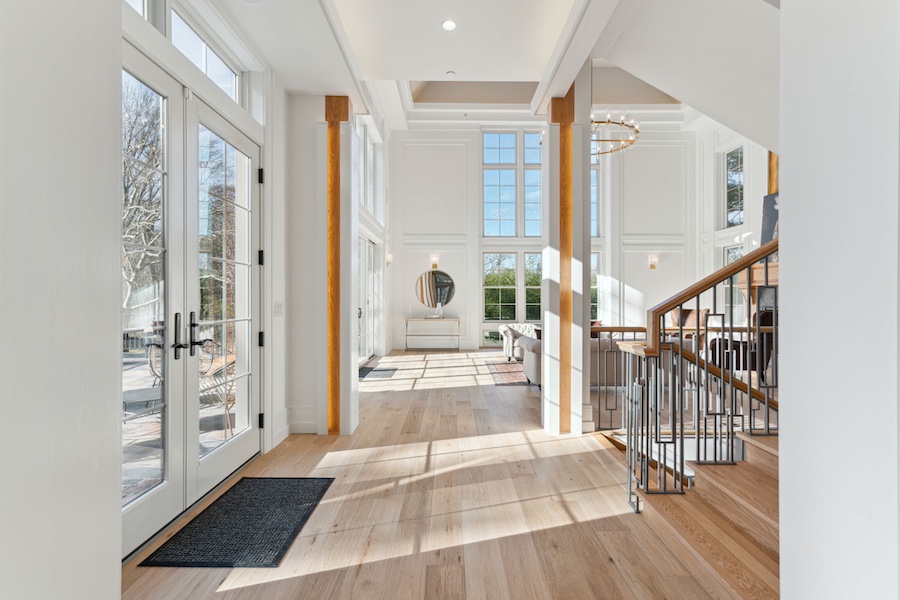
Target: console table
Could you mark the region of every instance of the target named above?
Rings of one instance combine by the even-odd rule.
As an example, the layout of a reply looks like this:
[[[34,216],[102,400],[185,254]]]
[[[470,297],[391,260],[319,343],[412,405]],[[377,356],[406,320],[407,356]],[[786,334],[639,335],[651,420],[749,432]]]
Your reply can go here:
[[[406,323],[406,350],[410,349],[410,343],[413,342],[413,348],[441,348],[446,346],[432,345],[442,340],[455,341],[457,351],[460,347],[459,319],[445,319],[407,318]],[[415,342],[422,342],[426,345],[420,345]]]

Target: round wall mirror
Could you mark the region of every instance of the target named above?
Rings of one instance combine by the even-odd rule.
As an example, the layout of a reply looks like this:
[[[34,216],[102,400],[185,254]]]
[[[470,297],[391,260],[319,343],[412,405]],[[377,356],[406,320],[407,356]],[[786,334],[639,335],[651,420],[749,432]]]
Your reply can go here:
[[[452,278],[443,271],[434,270],[423,273],[418,279],[416,286],[416,293],[420,302],[426,306],[435,309],[438,305],[445,306],[452,300],[455,292],[455,286]]]

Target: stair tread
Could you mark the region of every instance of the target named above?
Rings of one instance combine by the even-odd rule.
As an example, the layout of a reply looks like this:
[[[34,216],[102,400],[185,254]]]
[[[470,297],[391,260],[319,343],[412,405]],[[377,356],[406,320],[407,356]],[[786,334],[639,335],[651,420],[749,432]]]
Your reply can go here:
[[[778,493],[778,479],[774,477],[764,470],[752,464],[743,461],[733,465],[699,465],[691,462],[691,466],[695,473],[695,486],[714,485],[731,496],[740,504],[757,513],[774,527],[778,527],[779,514]]]
[[[746,443],[754,446],[777,457],[779,453],[779,439],[777,435],[771,436],[751,435],[745,432],[737,432],[735,437],[737,437]]]
[[[779,565],[777,560],[764,552],[750,541],[744,532],[711,508],[703,499],[689,492],[683,495],[642,495],[645,511],[654,510],[692,554],[742,598],[760,599],[778,597],[779,579]]]

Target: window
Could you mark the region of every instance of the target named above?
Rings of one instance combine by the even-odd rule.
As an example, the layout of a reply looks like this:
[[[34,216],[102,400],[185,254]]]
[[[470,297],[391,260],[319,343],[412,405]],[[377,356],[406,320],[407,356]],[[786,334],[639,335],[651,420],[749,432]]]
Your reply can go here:
[[[542,224],[541,159],[541,134],[534,132],[510,133],[483,133],[483,237],[540,237]]]
[[[516,133],[485,133],[483,137],[484,151],[484,155],[483,160],[484,164],[516,164]]]
[[[541,321],[541,290],[542,268],[542,255],[539,253],[524,253],[525,273],[524,281],[525,303],[525,321]]]
[[[199,68],[219,87],[234,100],[238,102],[238,76],[222,59],[184,20],[174,9],[171,13],[171,43],[194,64]]]
[[[142,17],[147,18],[147,10],[145,5],[144,0],[125,0],[126,3],[139,13]]]
[[[599,222],[598,186],[599,172],[596,166],[592,165],[590,177],[590,208],[591,212],[590,233],[591,237],[600,237]]]
[[[744,249],[742,245],[738,246],[734,246],[725,248],[725,265],[730,264],[743,257]]]
[[[540,237],[542,233],[541,229],[542,223],[542,206],[541,173],[540,166],[542,161],[541,148],[541,133],[526,133],[524,135],[524,209],[525,217],[524,235],[530,237]]]
[[[598,272],[599,254],[595,252],[591,254],[590,294],[590,300],[591,304],[590,311],[590,319],[593,321],[598,319],[599,311],[599,279]]]
[[[484,253],[484,321],[516,321],[516,253]]]
[[[736,284],[738,276],[734,275],[730,280],[725,283],[725,320],[733,324],[743,323],[744,319],[744,297],[742,292]],[[744,249],[743,245],[738,245],[724,248],[724,264],[728,265],[743,257],[744,253]]]
[[[739,147],[725,154],[725,188],[726,196],[725,215],[726,227],[738,226],[744,224],[744,192],[743,147]]]
[[[540,237],[541,233],[542,210],[541,187],[541,171],[537,169],[528,169],[524,171],[525,209],[525,236]]]
[[[484,233],[485,237],[496,236],[516,236],[516,187],[515,183],[516,175],[515,169],[484,169]]]

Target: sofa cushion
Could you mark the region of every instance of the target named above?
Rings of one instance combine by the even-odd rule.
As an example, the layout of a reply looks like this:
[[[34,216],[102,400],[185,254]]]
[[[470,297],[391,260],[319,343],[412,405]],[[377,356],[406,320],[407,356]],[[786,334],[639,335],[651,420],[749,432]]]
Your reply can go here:
[[[542,349],[542,341],[534,338],[527,338],[523,336],[520,340],[524,340],[524,342],[519,345],[529,352],[540,354]]]

